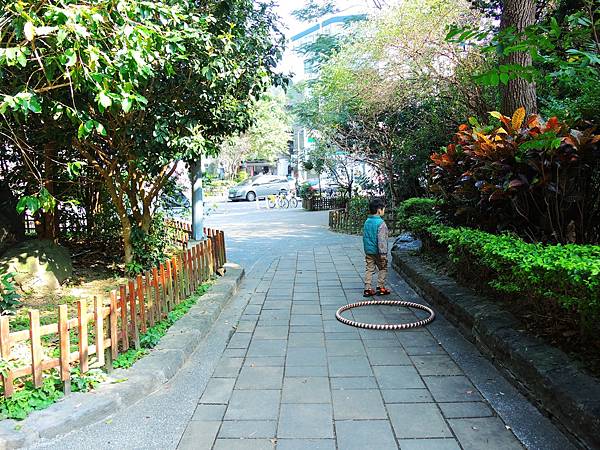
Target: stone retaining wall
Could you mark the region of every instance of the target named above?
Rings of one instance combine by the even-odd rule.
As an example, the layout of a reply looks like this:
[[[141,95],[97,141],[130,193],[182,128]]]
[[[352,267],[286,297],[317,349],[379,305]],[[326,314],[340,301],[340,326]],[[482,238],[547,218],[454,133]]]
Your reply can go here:
[[[393,268],[418,292],[437,309],[443,312],[445,317],[456,325],[464,335],[480,349],[521,391],[575,438],[583,448],[595,449],[600,448],[600,381],[580,370],[575,363],[563,352],[546,344],[539,339],[519,331],[519,323],[515,317],[496,303],[477,294],[473,291],[457,284],[453,279],[436,273],[423,264],[422,259],[408,251],[392,251]]]

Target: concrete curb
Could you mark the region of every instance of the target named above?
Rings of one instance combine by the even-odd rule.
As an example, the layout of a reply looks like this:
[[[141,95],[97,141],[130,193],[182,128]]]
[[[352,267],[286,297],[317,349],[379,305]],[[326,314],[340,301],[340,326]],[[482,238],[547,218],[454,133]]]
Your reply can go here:
[[[436,273],[426,267],[418,256],[406,251],[392,251],[392,266],[418,293],[444,313],[445,317],[457,326],[462,333],[507,376],[515,386],[542,409],[585,448],[600,448],[600,382],[582,371],[577,366],[565,353],[544,343],[539,339],[518,331],[520,327],[516,318],[497,304],[456,283],[453,279]]]
[[[91,392],[83,393],[74,393],[61,401],[41,411],[32,412],[24,421],[6,420],[0,422],[0,449],[9,449],[20,448],[30,445],[40,438],[48,439],[86,426],[104,419],[117,411],[128,407],[157,390],[180,370],[208,332],[229,300],[236,294],[244,276],[244,269],[234,264],[226,264],[226,274],[217,280],[213,286],[189,312],[171,327],[156,348],[129,369],[112,371],[108,380]]]

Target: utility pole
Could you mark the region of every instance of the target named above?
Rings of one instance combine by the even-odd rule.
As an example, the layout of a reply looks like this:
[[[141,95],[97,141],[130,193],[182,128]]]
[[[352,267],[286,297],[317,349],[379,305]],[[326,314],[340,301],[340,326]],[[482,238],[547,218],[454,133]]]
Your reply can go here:
[[[198,157],[195,161],[190,163],[190,175],[192,190],[192,239],[196,241],[204,239],[203,222],[204,218],[203,197],[202,178],[201,157]]]

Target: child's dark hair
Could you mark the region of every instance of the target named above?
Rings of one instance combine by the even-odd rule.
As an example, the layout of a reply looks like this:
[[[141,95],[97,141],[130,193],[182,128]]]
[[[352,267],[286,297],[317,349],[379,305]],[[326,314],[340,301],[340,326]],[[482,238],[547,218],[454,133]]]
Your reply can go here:
[[[378,210],[383,208],[386,206],[385,205],[384,201],[380,198],[374,198],[370,200],[369,205],[369,213],[372,214],[376,214]]]

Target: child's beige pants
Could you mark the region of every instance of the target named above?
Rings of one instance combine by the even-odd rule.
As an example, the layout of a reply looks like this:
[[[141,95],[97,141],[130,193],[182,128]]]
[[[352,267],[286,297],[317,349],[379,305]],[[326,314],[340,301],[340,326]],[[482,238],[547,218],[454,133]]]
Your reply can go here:
[[[368,255],[368,253],[365,257],[366,266],[365,283],[365,289],[371,289],[372,285],[372,279],[375,272],[378,268],[377,283],[377,287],[385,287],[385,283],[387,276],[387,255]]]

